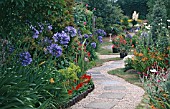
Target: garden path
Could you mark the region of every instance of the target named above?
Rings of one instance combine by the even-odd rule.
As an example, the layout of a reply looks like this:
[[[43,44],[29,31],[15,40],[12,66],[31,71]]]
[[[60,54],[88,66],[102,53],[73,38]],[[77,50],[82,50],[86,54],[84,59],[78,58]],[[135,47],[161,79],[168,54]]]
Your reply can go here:
[[[112,61],[104,63],[102,66],[93,68],[89,70],[88,71],[88,75],[89,73],[92,77],[95,87],[95,88],[92,92],[88,94],[88,96],[77,103],[68,109],[135,109],[135,108],[141,101],[145,92],[144,91],[143,89],[139,87],[134,85],[127,82],[123,79],[113,75],[108,74],[107,72],[118,68],[124,68],[124,61],[122,60],[118,60],[120,61]],[[104,56],[110,58],[110,54],[109,56]]]

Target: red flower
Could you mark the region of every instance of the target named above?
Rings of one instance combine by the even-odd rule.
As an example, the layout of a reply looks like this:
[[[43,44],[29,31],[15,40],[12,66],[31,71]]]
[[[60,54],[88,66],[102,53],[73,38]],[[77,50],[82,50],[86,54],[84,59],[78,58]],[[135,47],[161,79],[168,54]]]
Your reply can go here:
[[[87,55],[89,58],[91,54],[90,53],[89,51],[87,54]]]
[[[76,91],[77,90],[83,86],[83,83],[79,83],[76,87]]]
[[[73,92],[73,90],[68,90],[68,94],[71,95]]]
[[[83,83],[87,83],[90,82],[91,78],[91,76],[86,74],[85,73],[82,77],[81,75],[81,79],[84,79]]]
[[[116,47],[114,46],[116,45],[112,45],[112,48]]]

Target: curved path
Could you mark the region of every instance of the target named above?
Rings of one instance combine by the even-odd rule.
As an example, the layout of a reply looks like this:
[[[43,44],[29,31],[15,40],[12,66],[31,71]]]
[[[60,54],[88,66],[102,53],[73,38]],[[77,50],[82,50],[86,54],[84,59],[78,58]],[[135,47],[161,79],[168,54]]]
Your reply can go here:
[[[90,74],[91,75],[94,82],[95,88],[92,92],[88,94],[88,96],[77,103],[73,106],[68,109],[135,109],[135,108],[141,101],[145,92],[144,91],[143,89],[139,87],[134,85],[127,82],[123,79],[113,75],[108,74],[107,72],[111,70],[113,70],[117,68],[123,68],[124,66],[124,61],[122,60],[118,61],[112,61],[104,63],[102,66],[93,68],[89,70],[88,69],[88,74]]]

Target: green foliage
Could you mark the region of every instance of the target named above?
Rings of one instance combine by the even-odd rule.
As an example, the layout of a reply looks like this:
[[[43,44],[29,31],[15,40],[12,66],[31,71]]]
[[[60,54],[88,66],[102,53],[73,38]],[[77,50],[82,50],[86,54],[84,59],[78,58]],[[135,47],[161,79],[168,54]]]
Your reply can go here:
[[[145,19],[146,18],[147,10],[148,8],[146,4],[147,2],[147,0],[118,0],[117,3],[122,9],[125,15],[126,15],[131,18],[132,17],[132,13],[135,11],[139,12],[140,13],[139,16],[140,19]]]
[[[71,65],[67,68],[65,69],[61,69],[57,72],[62,73],[60,74],[64,76],[66,80],[78,80],[78,75],[81,75],[79,74],[81,71],[80,67],[75,65],[72,63],[69,64]]]
[[[20,39],[20,38],[25,36],[23,29],[27,26],[24,25],[28,22],[31,22],[32,25],[37,25],[37,23],[44,23],[45,21],[53,25],[55,25],[54,26],[53,30],[57,31],[60,30],[69,25],[73,25],[73,16],[71,15],[72,11],[72,9],[71,9],[74,3],[73,1],[69,1],[65,2],[65,0],[51,0],[53,1],[41,0],[43,1],[35,0],[34,2],[26,0],[20,0],[22,1],[14,0],[9,0],[11,1],[4,0],[4,2],[0,4],[0,11],[2,12],[0,18],[1,25],[0,28],[0,32],[2,36],[2,37],[6,37],[10,38],[11,37],[15,37],[16,39]]]
[[[152,14],[154,6],[156,4],[155,1],[156,0],[148,0],[147,2],[148,10],[147,19],[148,19],[150,23],[154,20],[152,19],[153,13]],[[167,17],[170,18],[170,7],[169,9],[170,5],[170,1],[168,0],[161,0],[162,3],[163,1],[166,7],[167,13]]]
[[[114,3],[110,1],[104,0],[88,0],[88,2],[85,2],[89,5],[88,8],[92,10],[95,8],[96,10],[94,11],[94,15],[98,17],[101,17],[102,18],[102,22],[104,26],[104,28],[103,29],[108,33],[112,32],[111,31],[112,25],[118,22],[119,22],[123,15],[122,13],[123,13],[120,7],[118,6]],[[98,22],[96,22],[96,24],[97,26],[95,27],[98,27],[98,23],[97,25]]]
[[[152,21],[151,26],[152,26],[151,30],[152,36],[154,43],[158,38],[158,36],[166,36],[166,33],[164,32],[168,31],[166,29],[166,22],[167,18],[166,9],[163,1],[162,0],[158,0],[154,2],[156,3],[155,4],[153,8],[152,15],[153,15],[152,17]]]
[[[123,20],[122,23],[122,25],[127,26],[129,25],[128,18],[129,17],[125,17],[121,20]]]

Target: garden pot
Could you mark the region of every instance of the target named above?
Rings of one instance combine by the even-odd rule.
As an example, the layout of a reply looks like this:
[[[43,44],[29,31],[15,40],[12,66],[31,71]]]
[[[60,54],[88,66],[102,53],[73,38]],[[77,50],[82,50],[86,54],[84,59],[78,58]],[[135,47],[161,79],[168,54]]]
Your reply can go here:
[[[119,51],[119,49],[117,48],[112,48],[113,53],[118,53]]]
[[[122,58],[126,57],[128,53],[126,52],[120,52],[120,58]]]

